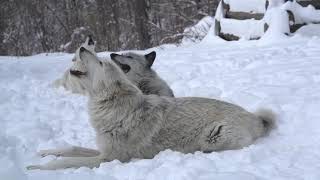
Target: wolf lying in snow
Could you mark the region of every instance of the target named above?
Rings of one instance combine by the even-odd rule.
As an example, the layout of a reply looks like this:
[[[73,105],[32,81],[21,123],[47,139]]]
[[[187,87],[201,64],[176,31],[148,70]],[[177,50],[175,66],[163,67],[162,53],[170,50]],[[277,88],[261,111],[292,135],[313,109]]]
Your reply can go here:
[[[265,110],[256,115],[249,112],[238,106],[225,102],[211,99],[191,97],[181,98],[175,98],[152,95],[145,95],[131,82],[127,78],[123,71],[113,61],[101,62],[98,58],[83,47],[77,52],[85,67],[83,71],[70,74],[78,78],[81,83],[89,93],[89,100],[88,105],[91,124],[96,132],[96,140],[98,151],[79,147],[42,151],[39,153],[43,156],[49,155],[70,156],[66,158],[55,160],[43,165],[35,165],[27,167],[29,169],[37,169],[50,170],[68,168],[78,168],[84,166],[92,168],[97,167],[103,162],[107,162],[117,159],[123,162],[126,162],[133,158],[152,158],[161,151],[168,149],[185,153],[191,153],[197,151],[207,152],[237,149],[250,145],[258,138],[267,135],[274,125],[274,116],[272,112]],[[117,58],[113,58],[117,64]]]
[[[174,97],[173,92],[164,80],[161,79],[157,74],[151,67],[156,57],[156,52],[152,52],[145,55],[141,55],[134,53],[128,53],[121,55],[113,53],[111,56],[112,59],[117,59],[117,64],[123,70],[130,81],[140,89],[145,94],[153,94],[161,96],[167,96]],[[70,74],[70,70],[67,70],[64,74],[62,78],[55,81],[54,84],[57,87],[62,86],[66,89],[71,91],[74,93],[84,94],[86,93],[85,89],[78,79]],[[95,48],[95,44],[91,37],[88,37],[86,41],[82,46],[90,51],[91,53],[96,54],[94,50]],[[78,67],[74,67],[74,71],[81,70],[82,67],[81,60],[77,55],[73,58],[74,66],[78,64]]]

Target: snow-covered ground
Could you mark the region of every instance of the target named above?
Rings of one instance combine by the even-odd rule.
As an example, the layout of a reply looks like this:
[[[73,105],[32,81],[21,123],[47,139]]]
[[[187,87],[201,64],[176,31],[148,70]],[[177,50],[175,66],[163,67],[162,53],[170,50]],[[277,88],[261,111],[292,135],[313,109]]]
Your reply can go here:
[[[62,89],[55,89],[51,87],[51,83],[62,75],[71,63],[72,54],[43,54],[30,57],[0,57],[0,180],[43,180],[77,179],[108,180],[209,180],[217,179],[222,180],[320,180],[320,40],[320,36],[306,37],[298,35],[291,38],[272,42],[264,40],[258,41],[252,41],[226,42],[210,37],[205,38],[201,43],[182,47],[164,46],[156,50],[158,54],[154,68],[172,87],[176,96],[199,96],[221,99],[238,104],[252,111],[260,107],[270,107],[278,114],[277,127],[270,136],[260,139],[254,144],[243,149],[205,154],[200,152],[192,154],[184,154],[167,150],[160,153],[152,159],[133,160],[128,163],[122,163],[115,161],[104,163],[99,168],[93,169],[84,168],[53,171],[25,171],[25,165],[43,163],[56,158],[52,156],[41,158],[35,154],[37,150],[72,145],[88,147],[95,147],[93,130],[88,123],[88,117],[86,109],[86,97],[69,93]],[[301,32],[315,34],[315,30],[305,29]],[[99,56],[105,57],[109,53],[100,53]]]

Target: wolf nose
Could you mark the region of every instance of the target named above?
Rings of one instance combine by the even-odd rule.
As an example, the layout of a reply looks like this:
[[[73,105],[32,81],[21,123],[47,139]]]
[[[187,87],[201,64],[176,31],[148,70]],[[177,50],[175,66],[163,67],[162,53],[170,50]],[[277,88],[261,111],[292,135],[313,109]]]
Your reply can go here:
[[[110,56],[112,60],[116,60],[114,59],[116,56],[120,56],[119,55],[115,53],[111,53]]]
[[[83,47],[80,47],[80,52],[83,52],[87,50]]]

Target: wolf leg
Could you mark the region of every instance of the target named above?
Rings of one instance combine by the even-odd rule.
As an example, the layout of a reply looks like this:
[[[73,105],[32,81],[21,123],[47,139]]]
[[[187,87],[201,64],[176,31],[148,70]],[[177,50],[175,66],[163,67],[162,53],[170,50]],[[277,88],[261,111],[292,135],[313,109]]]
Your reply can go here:
[[[37,154],[43,157],[50,155],[60,156],[65,157],[92,157],[97,156],[101,153],[99,151],[92,149],[75,146],[72,146],[72,147],[56,149],[40,150]]]
[[[106,161],[106,160],[103,156],[99,155],[100,156],[90,157],[67,157],[60,159],[51,161],[43,165],[31,165],[26,167],[27,170],[33,170],[37,169],[44,170],[55,170],[60,169],[73,168],[88,167],[90,168],[99,167],[102,162]]]

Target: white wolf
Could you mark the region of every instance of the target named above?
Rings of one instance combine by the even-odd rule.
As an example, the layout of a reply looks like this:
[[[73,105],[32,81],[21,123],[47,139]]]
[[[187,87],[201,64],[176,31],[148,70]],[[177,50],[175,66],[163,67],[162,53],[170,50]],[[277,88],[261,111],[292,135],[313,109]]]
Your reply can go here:
[[[192,153],[196,151],[208,152],[225,150],[238,149],[251,144],[258,138],[266,135],[273,128],[275,116],[271,111],[264,110],[256,115],[249,112],[238,106],[225,102],[211,99],[191,97],[183,98],[175,98],[152,95],[144,95],[141,90],[131,83],[120,68],[113,61],[105,62],[101,62],[94,54],[82,47],[81,47],[78,53],[85,66],[85,70],[74,74],[89,93],[89,99],[88,106],[91,124],[96,132],[96,140],[98,151],[84,148],[76,147],[68,149],[46,150],[39,153],[44,156],[50,154],[71,157],[55,160],[43,165],[35,165],[27,167],[27,169],[39,169],[50,170],[66,168],[76,168],[84,166],[92,168],[97,167],[103,162],[107,162],[116,159],[126,162],[133,158],[152,158],[161,151],[169,149],[186,153]]]
[[[123,70],[130,81],[135,85],[141,89],[144,94],[153,94],[161,96],[167,96],[174,97],[173,92],[165,81],[160,78],[157,74],[151,67],[156,57],[156,51],[151,51],[153,52],[143,55],[130,52],[122,55],[113,53],[111,55],[111,59],[117,59],[117,65]],[[86,94],[85,87],[82,86],[77,77],[70,75],[70,68],[64,73],[63,77],[55,81],[54,84],[55,87],[63,87],[67,90],[69,90],[74,93]],[[95,43],[90,36],[86,40],[86,42],[81,45],[92,53],[96,55],[95,50]],[[81,59],[76,54],[72,61],[74,62],[74,66],[73,73],[81,72],[81,68],[84,66],[80,63]]]

